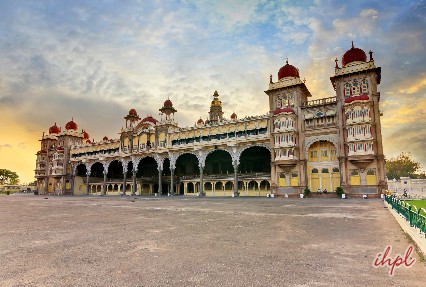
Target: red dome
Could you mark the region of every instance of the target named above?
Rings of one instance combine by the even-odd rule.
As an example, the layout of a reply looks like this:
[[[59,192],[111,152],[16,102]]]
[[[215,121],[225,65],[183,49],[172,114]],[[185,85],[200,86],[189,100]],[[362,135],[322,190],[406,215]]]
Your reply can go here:
[[[86,143],[91,143],[90,139],[88,139],[87,138]]]
[[[276,109],[278,110],[274,111],[274,115],[277,115],[281,113],[295,113],[293,109],[289,107],[288,107],[281,109]]]
[[[88,133],[84,130],[82,130],[83,135],[84,139],[89,139],[90,137]]]
[[[299,72],[297,68],[292,65],[288,64],[288,59],[285,66],[281,67],[278,73],[278,80],[279,80],[286,77],[295,77],[299,78]]]
[[[77,124],[73,121],[73,119],[65,125],[66,130],[77,130],[78,128]]]
[[[205,122],[200,118],[197,122],[197,124],[202,124]]]
[[[154,118],[151,116],[149,116],[145,118],[141,121],[144,122],[150,122],[154,124],[156,124],[158,121]]]
[[[165,101],[163,105],[165,107],[171,107],[174,105],[172,103],[169,99]]]
[[[362,49],[356,48],[354,46],[352,41],[352,48],[345,53],[342,58],[342,65],[343,67],[352,62],[359,61],[366,62],[367,60],[366,54],[365,53]]]
[[[137,116],[137,113],[135,109],[131,109],[130,111],[129,109],[129,115],[132,116]]]
[[[55,133],[53,134],[58,134],[60,133],[60,129],[56,124],[56,122],[54,125],[49,128],[49,134]]]
[[[369,100],[369,99],[368,95],[359,95],[361,96],[356,96],[350,97],[345,99],[345,103],[350,103],[354,101],[364,101]]]
[[[103,141],[108,141],[108,137],[106,136],[104,136],[103,139]]]
[[[231,115],[231,119],[236,119],[237,118],[237,114],[236,116],[235,112]]]

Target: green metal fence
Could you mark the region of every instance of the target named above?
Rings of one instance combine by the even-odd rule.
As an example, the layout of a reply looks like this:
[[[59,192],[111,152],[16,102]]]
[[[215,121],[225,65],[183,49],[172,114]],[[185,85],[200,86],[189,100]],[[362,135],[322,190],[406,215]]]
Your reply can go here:
[[[389,196],[385,195],[385,199],[387,203],[389,203],[392,207],[392,209],[396,210],[399,214],[403,215],[407,221],[409,221],[411,227],[418,228],[420,232],[424,234],[426,239],[426,217],[421,213],[422,209],[425,214],[426,210],[423,208],[417,209],[416,206],[411,205],[407,202],[401,200],[394,196]]]

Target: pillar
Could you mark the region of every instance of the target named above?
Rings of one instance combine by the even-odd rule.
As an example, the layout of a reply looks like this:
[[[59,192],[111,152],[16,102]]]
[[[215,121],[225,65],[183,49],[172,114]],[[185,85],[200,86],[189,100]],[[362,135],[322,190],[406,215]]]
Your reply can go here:
[[[158,195],[161,196],[162,192],[162,169],[158,169],[159,173],[159,177],[158,184],[159,185],[158,190]]]
[[[70,186],[71,184],[71,190],[70,194],[73,195],[74,195],[74,188],[75,180],[75,176],[73,173],[71,176]]]
[[[89,195],[90,193],[89,180],[90,176],[90,172],[87,172],[86,175],[86,194]]]
[[[200,183],[199,192],[199,196],[205,196],[204,187],[203,171],[204,167],[202,166],[200,166]]]
[[[235,197],[239,196],[238,185],[238,180],[237,176],[238,168],[238,164],[234,163],[233,168],[234,166],[234,189],[233,196]]]
[[[170,195],[173,196],[174,194],[174,168],[170,168],[171,172],[171,182]]]
[[[123,174],[123,183],[122,194],[123,196],[126,195],[126,171],[124,171]]]
[[[106,195],[107,193],[107,171],[104,170],[103,175],[104,175],[103,182],[103,186],[102,195]]]
[[[137,184],[136,179],[137,174],[137,170],[133,169],[132,180],[132,196],[136,195]]]

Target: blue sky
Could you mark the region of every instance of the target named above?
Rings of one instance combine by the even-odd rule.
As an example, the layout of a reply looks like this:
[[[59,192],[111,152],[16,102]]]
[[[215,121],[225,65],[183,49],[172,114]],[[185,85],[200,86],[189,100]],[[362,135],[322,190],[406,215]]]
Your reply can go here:
[[[0,166],[17,171],[25,182],[31,180],[40,137],[56,121],[62,128],[71,117],[97,141],[104,136],[116,137],[129,109],[135,108],[141,116],[152,115],[158,118],[158,111],[165,99],[170,98],[178,111],[176,118],[180,125],[192,125],[199,117],[206,118],[213,91],[218,90],[227,118],[234,110],[239,116],[263,114],[268,111],[267,97],[263,91],[267,89],[270,73],[276,82],[278,70],[287,59],[298,68],[314,98],[331,97],[334,93],[329,78],[334,72],[334,58],[340,59],[352,42],[367,52],[371,49],[377,65],[382,67],[381,99],[382,121],[385,153],[388,158],[407,150],[426,168],[425,118],[426,100],[426,57],[425,49],[426,5],[424,1],[85,1],[0,1],[0,111],[3,116],[0,128]]]

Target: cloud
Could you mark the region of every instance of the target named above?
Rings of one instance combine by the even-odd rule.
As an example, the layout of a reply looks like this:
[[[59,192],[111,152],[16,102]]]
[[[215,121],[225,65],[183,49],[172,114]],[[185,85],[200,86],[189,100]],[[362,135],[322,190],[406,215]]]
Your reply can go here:
[[[9,144],[0,144],[0,150],[1,150],[5,148],[11,148],[13,147]]]

